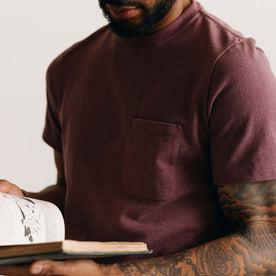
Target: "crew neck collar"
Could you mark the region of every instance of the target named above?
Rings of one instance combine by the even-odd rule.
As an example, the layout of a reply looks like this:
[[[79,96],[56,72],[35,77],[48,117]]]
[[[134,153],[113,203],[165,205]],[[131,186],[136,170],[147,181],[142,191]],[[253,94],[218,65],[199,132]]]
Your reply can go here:
[[[150,45],[152,46],[167,39],[177,32],[178,29],[189,21],[201,8],[200,4],[195,0],[192,0],[191,3],[176,20],[164,28],[156,32],[142,37],[136,38],[127,38],[120,36],[116,35],[112,30],[112,34],[114,43],[119,46],[125,48],[134,47],[136,48],[145,46]]]

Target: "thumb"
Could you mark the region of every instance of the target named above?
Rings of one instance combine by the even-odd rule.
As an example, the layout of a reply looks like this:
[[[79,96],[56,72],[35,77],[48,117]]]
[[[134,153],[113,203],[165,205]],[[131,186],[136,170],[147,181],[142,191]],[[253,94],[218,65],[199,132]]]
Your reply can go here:
[[[30,268],[30,273],[36,275],[65,275],[63,269],[62,270],[63,264],[63,262],[47,261],[39,261],[33,263]]]
[[[1,192],[5,193],[19,196],[23,196],[25,194],[23,194],[21,189],[16,185],[4,179],[0,179],[0,192]]]

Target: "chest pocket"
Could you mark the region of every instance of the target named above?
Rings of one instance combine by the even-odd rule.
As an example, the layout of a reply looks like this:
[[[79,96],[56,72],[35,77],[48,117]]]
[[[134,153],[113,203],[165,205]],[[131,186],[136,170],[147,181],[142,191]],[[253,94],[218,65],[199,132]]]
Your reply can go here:
[[[177,197],[178,190],[177,186],[179,185],[177,178],[177,166],[178,154],[182,131],[182,125],[134,118],[132,121],[128,131],[125,147],[123,177],[123,191],[128,194],[137,198],[146,199],[156,201],[170,201]]]

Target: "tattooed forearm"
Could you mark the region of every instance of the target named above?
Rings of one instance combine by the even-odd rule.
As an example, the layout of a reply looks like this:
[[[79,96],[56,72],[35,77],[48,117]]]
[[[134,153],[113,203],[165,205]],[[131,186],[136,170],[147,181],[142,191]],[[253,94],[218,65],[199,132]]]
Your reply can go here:
[[[160,275],[173,276],[184,275],[207,276],[231,276],[272,275],[276,275],[276,181],[268,181],[267,182],[239,185],[226,186],[218,188],[218,194],[222,210],[232,224],[234,230],[233,234],[224,237],[174,255],[166,257],[162,257],[117,264],[123,275]]]
[[[184,252],[168,257],[156,258],[141,261],[141,260],[132,262],[119,264],[119,266],[124,275],[146,275],[150,276],[155,275],[174,276],[187,275],[206,276],[239,275],[240,270],[239,263],[237,259],[231,250],[227,249],[223,242],[216,241]]]

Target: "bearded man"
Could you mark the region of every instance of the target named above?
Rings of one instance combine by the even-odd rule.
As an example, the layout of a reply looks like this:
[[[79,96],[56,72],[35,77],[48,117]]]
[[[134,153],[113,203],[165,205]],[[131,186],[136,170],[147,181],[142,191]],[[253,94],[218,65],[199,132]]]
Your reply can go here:
[[[67,50],[54,60],[47,71],[47,93],[48,105],[43,139],[54,149],[58,175],[58,184],[30,196],[51,201],[64,208],[66,228],[66,238],[81,240],[118,241],[144,241],[153,250],[153,254],[113,259],[107,264],[86,260],[57,262],[51,261],[38,261],[29,266],[0,268],[0,273],[11,275],[212,275],[276,275],[276,124],[276,82],[263,51],[255,46],[254,39],[248,39],[214,16],[205,11],[197,1],[179,0],[100,0],[99,4],[109,24]],[[3,179],[0,184],[1,191],[22,195],[20,188]]]

